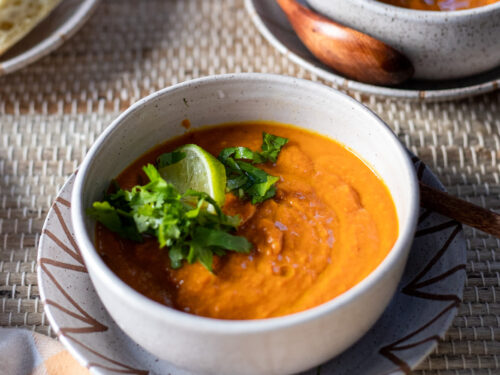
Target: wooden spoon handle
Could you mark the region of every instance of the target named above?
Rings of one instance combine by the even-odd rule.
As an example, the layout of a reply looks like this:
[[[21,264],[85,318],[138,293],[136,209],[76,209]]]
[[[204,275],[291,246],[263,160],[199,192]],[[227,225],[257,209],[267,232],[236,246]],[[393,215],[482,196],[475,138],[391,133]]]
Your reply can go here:
[[[475,205],[438,190],[430,187],[420,182],[420,188],[421,206],[456,220],[462,223],[498,237],[500,237],[500,215],[489,210]]]

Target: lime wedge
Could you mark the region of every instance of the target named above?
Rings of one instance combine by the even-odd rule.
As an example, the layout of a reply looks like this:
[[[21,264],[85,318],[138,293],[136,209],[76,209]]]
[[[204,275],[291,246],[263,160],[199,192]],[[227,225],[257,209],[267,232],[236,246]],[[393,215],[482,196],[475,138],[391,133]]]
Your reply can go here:
[[[208,194],[217,202],[219,206],[223,205],[225,197],[226,177],[225,169],[224,165],[213,156],[202,148],[194,144],[187,144],[175,150],[186,153],[186,157],[178,162],[171,165],[160,168],[159,172],[164,179],[173,185],[182,193],[190,189]]]

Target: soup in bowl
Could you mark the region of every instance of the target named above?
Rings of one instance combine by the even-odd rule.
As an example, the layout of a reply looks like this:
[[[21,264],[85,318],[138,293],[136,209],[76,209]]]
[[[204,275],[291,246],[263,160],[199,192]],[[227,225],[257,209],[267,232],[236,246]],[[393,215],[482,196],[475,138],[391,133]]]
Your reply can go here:
[[[346,349],[370,328],[389,303],[404,268],[413,237],[418,211],[418,188],[412,164],[407,153],[389,128],[373,113],[349,97],[320,84],[281,76],[258,74],[245,74],[209,77],[173,86],[138,102],[117,119],[95,143],[78,172],[72,199],[72,217],[75,235],[98,295],[117,324],[133,339],[152,353],[181,367],[205,373],[230,374],[286,374],[305,370],[326,360]],[[101,218],[99,224],[86,212],[97,202],[107,202],[122,214],[118,227]],[[204,167],[188,175],[196,177],[187,188],[175,178],[182,164],[201,159]],[[151,196],[161,191],[164,197],[149,206]],[[210,177],[204,185],[196,185],[205,173]],[[186,198],[206,199],[203,204]]]
[[[277,136],[286,141],[275,161],[251,161],[245,158],[235,159],[240,166],[252,165],[252,173],[238,174],[226,167],[227,175],[219,178],[227,181],[226,193],[221,205],[224,214],[239,218],[238,226],[226,232],[246,238],[252,244],[244,252],[228,251],[224,254],[209,254],[208,267],[202,259],[188,258],[194,236],[189,232],[179,241],[161,249],[157,234],[162,230],[168,235],[173,226],[155,227],[153,234],[148,230],[136,241],[128,239],[127,235],[101,224],[96,229],[96,248],[110,269],[135,290],[160,303],[196,315],[222,319],[261,319],[291,314],[325,303],[354,286],[378,266],[393,246],[399,231],[395,207],[387,187],[371,168],[344,146],[319,134],[283,124],[259,122],[228,124],[191,131],[152,149],[124,170],[113,182],[129,192],[138,184],[149,180],[142,168],[147,165],[153,165],[164,156],[193,144],[216,156],[233,147],[245,147],[252,151],[261,148],[262,134]],[[252,179],[260,170],[278,180],[263,195],[252,194],[254,185],[237,189],[230,186],[240,177]],[[179,186],[179,162],[173,164],[175,169],[158,167],[165,180]],[[184,257],[177,265],[175,247],[183,247]],[[164,218],[162,214],[147,216],[166,221],[174,220],[171,216]],[[183,231],[182,225],[175,225],[175,230]],[[190,225],[204,225],[189,220]],[[213,163],[223,163],[211,158]]]

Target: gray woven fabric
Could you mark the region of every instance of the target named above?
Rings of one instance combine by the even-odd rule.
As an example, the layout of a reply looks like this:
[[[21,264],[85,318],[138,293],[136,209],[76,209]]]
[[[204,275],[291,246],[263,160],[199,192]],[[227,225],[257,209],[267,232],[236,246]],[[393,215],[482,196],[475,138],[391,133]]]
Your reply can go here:
[[[80,162],[94,140],[118,113],[143,96],[174,83],[209,74],[249,71],[280,73],[315,80],[316,78],[278,53],[262,38],[249,19],[240,0],[105,0],[85,27],[56,52],[21,71],[0,79],[0,325],[25,327],[51,335],[40,301],[36,277],[36,248],[44,218],[59,188]],[[399,102],[352,94],[379,114],[395,131],[408,148],[422,158],[436,173],[451,193],[488,208],[500,209],[500,91],[491,94],[457,102],[433,104]],[[420,365],[420,374],[446,375],[471,374],[500,374],[500,240],[466,227],[468,262],[464,301],[445,340],[441,341],[436,351]]]

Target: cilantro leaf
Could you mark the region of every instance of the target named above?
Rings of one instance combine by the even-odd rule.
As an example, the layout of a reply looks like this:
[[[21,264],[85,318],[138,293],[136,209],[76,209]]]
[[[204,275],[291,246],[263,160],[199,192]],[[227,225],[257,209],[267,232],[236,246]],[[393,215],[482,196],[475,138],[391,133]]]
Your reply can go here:
[[[226,190],[232,192],[241,199],[246,198],[251,200],[252,204],[260,203],[272,197],[276,194],[276,188],[275,184],[280,179],[253,165],[268,162],[276,162],[281,149],[288,143],[288,139],[263,132],[263,142],[261,148],[261,152],[256,152],[244,147],[236,147],[226,148],[222,150],[218,157],[225,167],[227,179]]]
[[[174,151],[169,153],[165,153],[161,155],[157,158],[157,167],[160,168],[174,164],[182,160],[186,157],[186,153],[181,151]]]
[[[181,267],[182,265],[182,260],[186,258],[187,254],[185,254],[183,247],[184,246],[172,246],[169,250],[169,256],[171,263],[172,268],[177,269]]]
[[[244,175],[239,175],[233,174],[235,175],[230,176],[227,178],[226,187],[227,191],[233,191],[238,189],[245,185],[248,181],[248,178]]]
[[[198,261],[211,271],[213,254],[222,255],[227,251],[233,251],[247,253],[251,250],[252,245],[246,238],[237,236],[232,234],[240,223],[239,216],[226,216],[216,202],[206,193],[189,190],[182,195],[171,185],[162,178],[155,166],[149,164],[142,169],[150,181],[144,186],[135,186],[130,190],[124,190],[120,188],[115,193],[107,195],[103,202],[96,202],[87,210],[88,214],[107,228],[116,233],[121,237],[138,242],[142,241],[144,235],[153,236],[157,238],[160,248],[167,247],[172,268],[180,268],[184,260],[190,263]],[[206,210],[207,203],[213,206],[215,210],[215,214]]]
[[[252,164],[245,162],[238,161],[235,163],[237,163],[241,171],[243,171],[252,183],[252,184],[266,182],[269,175],[263,170],[252,165]]]
[[[268,199],[273,197],[275,195],[276,191],[275,183],[280,179],[274,176],[268,175],[266,181],[253,185],[247,190],[247,194],[249,194],[252,198],[252,204],[260,203]]]
[[[87,209],[87,214],[96,220],[102,223],[105,227],[114,232],[118,233],[121,237],[138,242],[142,242],[142,237],[139,233],[130,216],[126,213],[110,205],[110,203],[106,201],[102,202],[95,202],[91,207]]]
[[[214,252],[219,255],[224,254],[223,249],[243,253],[247,253],[251,250],[252,246],[246,238],[232,235],[222,230],[212,229],[205,227],[198,227],[195,231],[191,245],[188,261],[192,263],[197,260],[210,271],[212,270],[213,256]],[[210,251],[210,249],[218,249],[214,250]]]
[[[266,161],[258,152],[255,152],[246,147],[232,147],[223,149],[218,158],[223,162],[229,158],[238,159],[242,159],[250,161],[254,163],[262,163]]]
[[[261,147],[262,150],[261,155],[264,159],[274,162],[276,162],[279,154],[283,146],[284,146],[288,143],[288,139],[263,132],[263,143]]]
[[[232,235],[222,230],[206,228],[207,227],[198,227],[195,231],[193,240],[199,245],[206,247],[210,247],[214,246],[222,249],[236,251],[234,252],[248,253],[252,247],[246,238]]]
[[[211,272],[212,272],[213,257],[213,253],[212,252],[209,248],[195,244],[194,246],[196,250],[196,258],[205,268]]]

